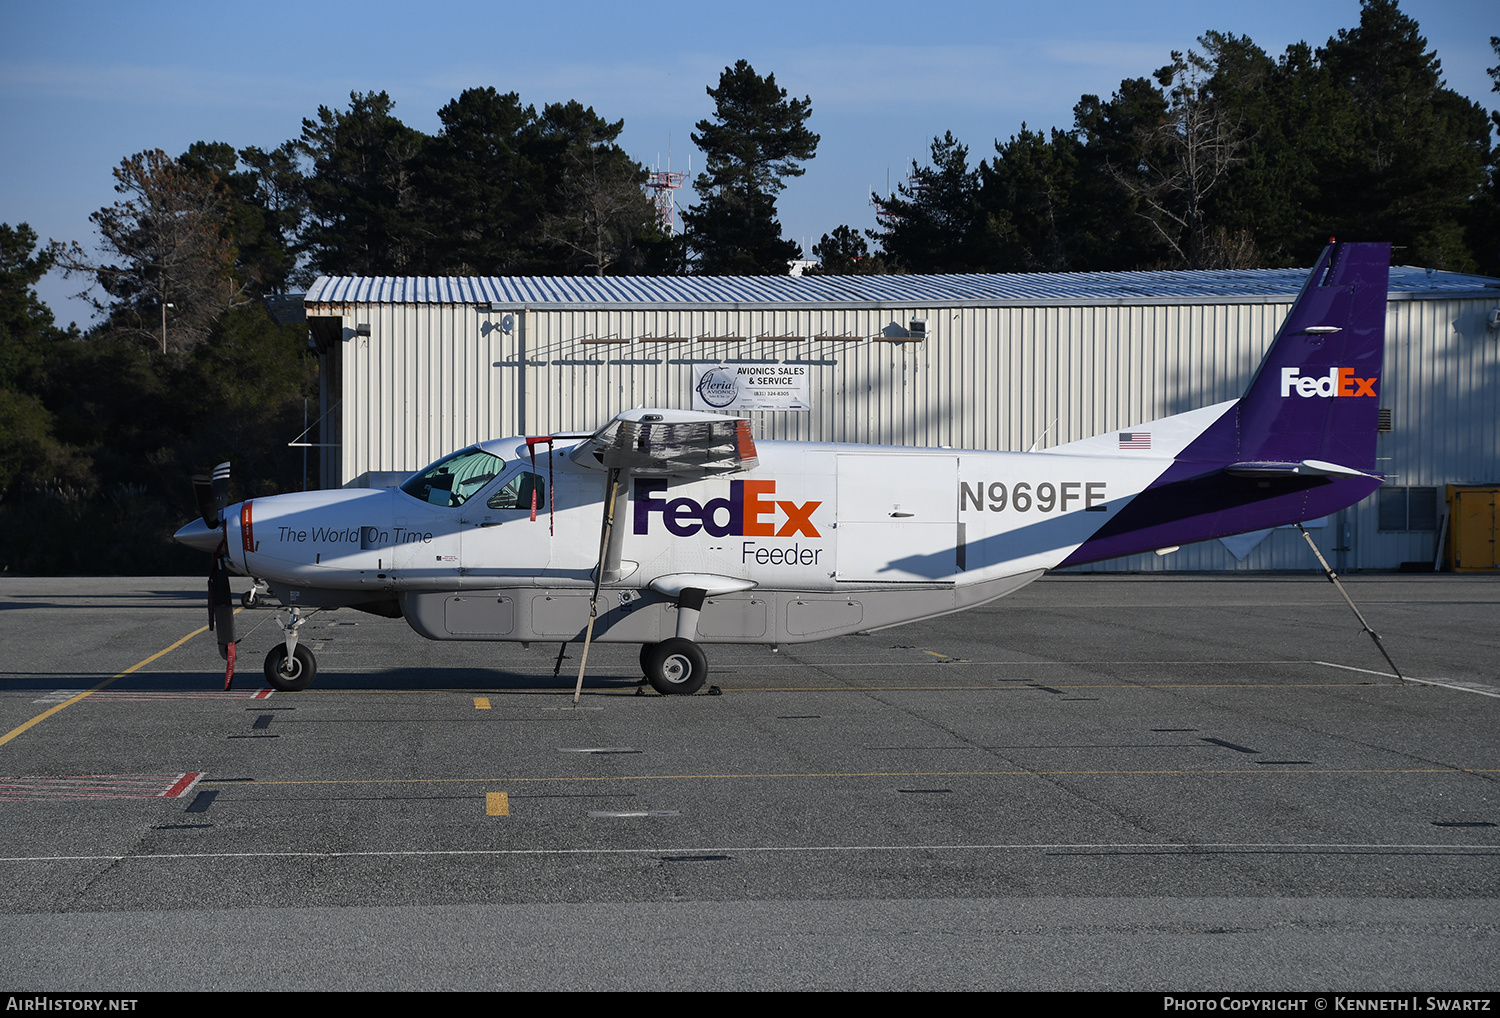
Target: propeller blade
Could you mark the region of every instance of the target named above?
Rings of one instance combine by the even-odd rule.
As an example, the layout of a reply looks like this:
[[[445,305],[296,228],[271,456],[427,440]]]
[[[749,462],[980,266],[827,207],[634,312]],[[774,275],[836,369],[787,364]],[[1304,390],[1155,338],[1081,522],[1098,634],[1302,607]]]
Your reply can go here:
[[[230,462],[226,461],[215,466],[212,474],[211,487],[216,518],[222,519],[223,511],[229,502]]]
[[[229,689],[232,681],[234,665],[235,635],[234,607],[229,584],[229,571],[225,563],[226,545],[222,542],[213,557],[208,578],[209,629],[215,632],[221,653],[227,662],[225,689]]]
[[[215,466],[211,475],[195,475],[191,478],[203,528],[192,522],[180,529],[174,537],[183,543],[212,552],[207,587],[209,629],[215,632],[221,653],[227,663],[224,689],[229,690],[233,679],[236,645],[234,616],[235,610],[230,589],[227,550],[227,524],[223,514],[229,502],[230,463],[226,461]]]
[[[192,483],[197,507],[204,525],[211,530],[217,530],[221,524],[220,512],[216,507],[212,487],[212,480],[210,476],[198,474],[192,476]]]

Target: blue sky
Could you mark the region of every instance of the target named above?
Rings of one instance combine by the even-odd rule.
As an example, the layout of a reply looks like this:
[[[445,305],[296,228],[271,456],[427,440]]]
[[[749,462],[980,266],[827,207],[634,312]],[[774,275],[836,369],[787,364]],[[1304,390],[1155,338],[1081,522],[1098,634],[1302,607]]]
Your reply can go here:
[[[706,91],[726,65],[742,58],[814,107],[810,125],[823,139],[804,177],[791,181],[779,205],[786,237],[810,244],[839,224],[873,226],[867,192],[900,180],[936,134],[951,129],[978,161],[1025,122],[1034,127],[1071,126],[1071,109],[1082,93],[1110,94],[1122,78],[1145,75],[1210,29],[1248,36],[1273,55],[1300,39],[1319,46],[1339,29],[1358,25],[1359,0],[1138,0],[1134,2],[847,3],[825,2],[738,4],[656,2],[651,4],[454,2],[442,4],[275,2],[245,4],[0,1],[0,222],[29,222],[43,238],[97,242],[88,214],[114,200],[110,170],[128,154],[157,146],[178,155],[197,139],[271,148],[299,134],[301,121],[322,105],[345,106],[351,90],[387,90],[406,124],[433,134],[437,109],[467,87],[492,86],[537,105],[576,98],[609,119],[625,119],[622,144],[638,160],[686,169],[694,124],[713,113]],[[1491,109],[1500,104],[1484,68],[1496,62],[1487,40],[1500,32],[1496,7],[1480,0],[1402,0],[1441,59],[1448,85]],[[79,283],[52,276],[39,289],[63,322],[90,320],[87,305],[67,299]]]

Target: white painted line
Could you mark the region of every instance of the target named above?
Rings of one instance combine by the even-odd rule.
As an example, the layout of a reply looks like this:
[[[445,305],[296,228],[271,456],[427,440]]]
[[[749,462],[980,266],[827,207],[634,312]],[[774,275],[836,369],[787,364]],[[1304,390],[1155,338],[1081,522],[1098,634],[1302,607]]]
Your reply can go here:
[[[224,700],[267,699],[274,692],[267,687],[258,691],[246,690],[223,691],[217,690],[128,690],[110,689],[100,690],[92,694],[97,701],[136,701],[141,702],[165,700],[196,699]],[[56,690],[32,702],[38,704],[57,704],[82,694],[85,690]]]
[[[871,661],[826,660],[809,657],[798,661],[756,663],[740,662],[726,662],[718,669],[722,671],[742,670],[747,671],[810,667],[841,668],[898,667],[935,666],[959,663],[989,666],[1038,667],[1090,667],[1110,665],[1190,666],[1217,665],[1253,666],[1268,665],[1293,665],[1310,663],[1304,659],[1286,660],[1052,660],[993,660],[950,658],[940,661],[923,659],[896,661],[890,659]]]
[[[617,848],[574,848],[315,852],[311,851],[215,853],[162,853],[154,854],[0,857],[0,863],[102,862],[248,859],[460,857],[619,855],[760,853],[765,854],[879,852],[908,853],[918,851],[946,852],[1107,851],[1216,852],[1296,851],[1357,853],[1403,851],[1427,852],[1441,855],[1470,854],[1476,851],[1500,851],[1500,844],[1364,843],[1012,843],[1008,844],[939,844]]]
[[[1457,680],[1424,679],[1407,676],[1404,681],[1411,683],[1435,686],[1500,698],[1500,689],[1480,683],[1468,682]],[[1322,661],[1312,662],[1324,666],[1396,679],[1400,678],[1394,674]]]
[[[636,811],[589,811],[588,816],[595,818],[625,818],[681,816],[680,812],[664,810],[638,810]]]
[[[1361,668],[1323,661],[1313,661],[1312,663],[1334,668],[1366,674],[1374,675],[1392,679],[1399,679],[1400,677],[1392,673]]]
[[[603,755],[616,754],[638,754],[642,751],[629,747],[594,747],[574,748],[560,747],[557,751],[567,753],[599,754]]]
[[[1409,682],[1446,688],[1493,697],[1500,698],[1500,690],[1483,684],[1450,680],[1421,679],[1407,678]]]

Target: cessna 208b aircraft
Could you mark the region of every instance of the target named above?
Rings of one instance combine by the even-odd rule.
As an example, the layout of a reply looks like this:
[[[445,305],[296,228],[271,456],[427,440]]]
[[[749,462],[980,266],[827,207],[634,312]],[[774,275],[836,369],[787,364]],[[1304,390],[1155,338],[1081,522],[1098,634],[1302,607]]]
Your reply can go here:
[[[1052,569],[1308,520],[1354,504],[1381,486],[1374,467],[1390,246],[1344,242],[1324,249],[1244,397],[1034,453],[754,441],[746,419],[667,409],[630,409],[593,434],[489,440],[446,456],[394,488],[314,491],[227,503],[228,464],[200,483],[201,519],[181,528],[177,540],[214,553],[209,605],[232,676],[234,643],[229,571],[256,578],[245,602],[274,597],[287,611],[283,639],[265,660],[266,679],[278,690],[305,689],[316,673],[315,660],[295,639],[306,609],[349,607],[402,618],[429,640],[564,641],[583,639],[641,644],[644,676],[661,693],[693,693],[707,676],[703,644],[795,644],[900,624],[979,605],[1014,591]]]

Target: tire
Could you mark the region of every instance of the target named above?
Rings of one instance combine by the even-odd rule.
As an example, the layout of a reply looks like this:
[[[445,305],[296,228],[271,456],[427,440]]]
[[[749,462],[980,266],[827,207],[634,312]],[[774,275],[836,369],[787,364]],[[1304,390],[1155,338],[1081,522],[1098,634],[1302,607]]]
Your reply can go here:
[[[646,677],[655,690],[664,695],[691,694],[702,688],[707,676],[707,658],[699,645],[686,639],[672,638],[650,646],[649,654],[644,653]]]
[[[639,656],[639,663],[643,675],[649,675],[651,670],[650,661],[652,652],[659,644],[651,643],[641,645]]]
[[[282,643],[273,647],[266,657],[264,671],[267,682],[276,690],[284,692],[301,691],[309,687],[315,679],[317,670],[314,655],[305,646],[298,645],[289,668],[284,670],[282,665],[287,664],[286,646]]]

